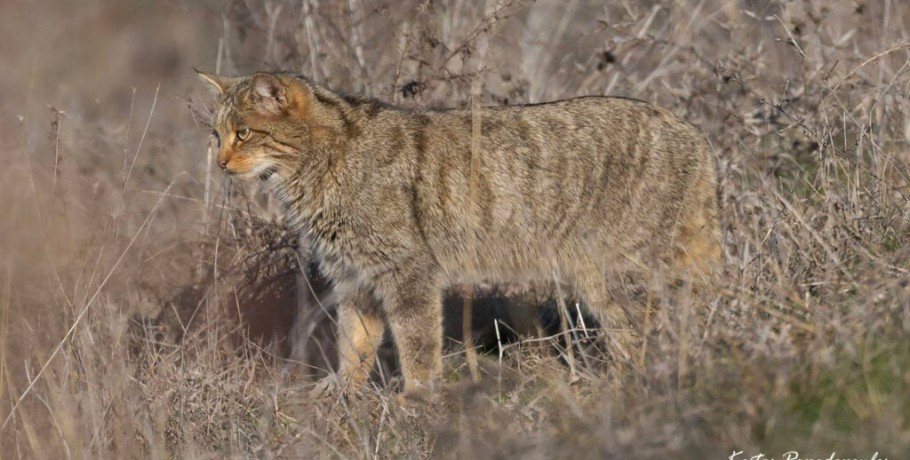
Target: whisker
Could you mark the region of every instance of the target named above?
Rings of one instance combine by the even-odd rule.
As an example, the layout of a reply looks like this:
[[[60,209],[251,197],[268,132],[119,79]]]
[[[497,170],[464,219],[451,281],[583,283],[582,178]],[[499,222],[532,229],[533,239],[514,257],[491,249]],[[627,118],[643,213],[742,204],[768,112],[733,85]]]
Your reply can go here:
[[[230,204],[230,202],[232,179],[231,175],[224,171],[224,177],[222,191],[222,205],[219,214],[217,226],[217,231],[216,235],[219,236],[222,228],[222,224],[223,218],[225,211]]]

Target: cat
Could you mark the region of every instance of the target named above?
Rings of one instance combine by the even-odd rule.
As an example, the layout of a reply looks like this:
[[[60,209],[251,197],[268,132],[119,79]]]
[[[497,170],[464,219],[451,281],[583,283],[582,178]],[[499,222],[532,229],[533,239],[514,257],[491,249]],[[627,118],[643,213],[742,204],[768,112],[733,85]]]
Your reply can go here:
[[[390,327],[401,363],[405,395],[432,391],[442,369],[441,293],[446,284],[484,279],[501,281],[547,279],[574,286],[590,309],[609,315],[609,281],[625,273],[663,273],[704,286],[718,269],[720,251],[715,164],[699,131],[664,109],[635,99],[592,96],[531,105],[482,108],[478,111],[447,109],[405,109],[375,100],[343,95],[292,73],[260,73],[239,77],[198,74],[218,94],[212,127],[219,142],[218,165],[238,178],[261,181],[282,204],[289,224],[300,230],[338,295],[338,372],[345,382],[363,382],[368,377],[385,328]]]

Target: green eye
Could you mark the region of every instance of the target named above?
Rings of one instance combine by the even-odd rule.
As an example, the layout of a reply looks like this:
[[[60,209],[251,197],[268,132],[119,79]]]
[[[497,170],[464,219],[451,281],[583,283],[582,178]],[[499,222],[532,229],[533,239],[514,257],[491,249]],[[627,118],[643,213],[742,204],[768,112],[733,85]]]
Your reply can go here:
[[[243,129],[239,129],[236,133],[237,138],[241,141],[246,141],[250,136],[251,132],[249,128],[241,128]]]

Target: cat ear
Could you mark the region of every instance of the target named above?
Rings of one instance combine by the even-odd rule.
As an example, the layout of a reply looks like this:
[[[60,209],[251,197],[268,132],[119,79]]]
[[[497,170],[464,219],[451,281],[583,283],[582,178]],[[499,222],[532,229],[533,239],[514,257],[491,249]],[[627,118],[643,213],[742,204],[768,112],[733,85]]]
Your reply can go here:
[[[217,95],[222,95],[237,82],[238,78],[220,76],[213,74],[204,73],[194,69],[201,80],[206,83],[213,92]]]
[[[288,89],[276,76],[266,73],[257,73],[253,78],[250,92],[252,100],[261,111],[274,114],[280,114],[288,107]]]

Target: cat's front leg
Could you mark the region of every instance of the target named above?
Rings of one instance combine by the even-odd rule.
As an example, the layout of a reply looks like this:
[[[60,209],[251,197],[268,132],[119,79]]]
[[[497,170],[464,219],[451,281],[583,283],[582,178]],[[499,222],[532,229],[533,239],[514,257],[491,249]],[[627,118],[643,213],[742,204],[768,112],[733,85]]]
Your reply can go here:
[[[377,281],[377,293],[380,297],[385,314],[395,340],[404,381],[405,396],[421,397],[432,391],[441,373],[442,365],[442,317],[441,294],[439,271],[433,263],[418,263],[412,261],[401,265],[392,273]]]
[[[385,321],[379,308],[378,301],[370,290],[360,287],[349,288],[345,286],[340,288],[337,320],[338,372],[342,384],[361,384],[367,381],[376,357],[376,352],[381,342],[385,328]]]

